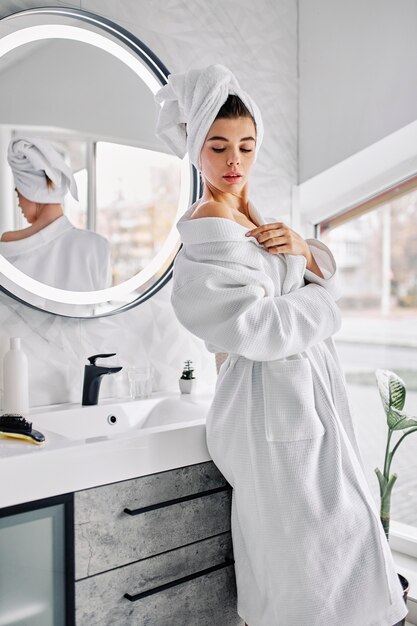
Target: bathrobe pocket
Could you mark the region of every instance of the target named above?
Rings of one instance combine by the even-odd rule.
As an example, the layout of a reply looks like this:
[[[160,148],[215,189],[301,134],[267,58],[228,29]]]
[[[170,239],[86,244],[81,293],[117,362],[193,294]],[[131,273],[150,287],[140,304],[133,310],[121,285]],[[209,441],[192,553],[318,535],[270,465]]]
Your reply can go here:
[[[296,359],[268,361],[262,362],[262,378],[264,395],[265,427],[266,439],[272,442],[305,440],[324,436],[325,429],[316,410],[311,366],[309,360],[305,357]]]

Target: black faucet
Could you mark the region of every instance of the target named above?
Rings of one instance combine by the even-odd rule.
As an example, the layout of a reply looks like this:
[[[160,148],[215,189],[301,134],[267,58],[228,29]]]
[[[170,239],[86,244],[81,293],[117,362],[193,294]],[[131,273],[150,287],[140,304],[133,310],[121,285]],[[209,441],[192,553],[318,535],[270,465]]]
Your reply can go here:
[[[104,375],[116,373],[123,369],[120,367],[109,367],[97,366],[95,363],[97,358],[105,358],[115,356],[116,352],[109,354],[100,354],[88,357],[89,365],[85,365],[84,372],[84,378],[82,400],[82,405],[97,405],[100,386]]]

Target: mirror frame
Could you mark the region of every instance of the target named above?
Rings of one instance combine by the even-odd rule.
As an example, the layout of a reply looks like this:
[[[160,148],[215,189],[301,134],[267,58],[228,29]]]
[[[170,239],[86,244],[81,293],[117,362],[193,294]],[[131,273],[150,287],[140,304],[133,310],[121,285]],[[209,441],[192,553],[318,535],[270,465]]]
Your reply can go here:
[[[101,290],[86,292],[69,291],[51,287],[33,279],[16,268],[0,255],[0,268],[5,277],[14,282],[19,289],[19,293],[26,292],[29,296],[44,297],[50,305],[51,309],[43,308],[23,299],[0,284],[0,291],[11,297],[15,300],[29,307],[46,313],[70,318],[89,319],[111,316],[127,310],[140,304],[157,293],[172,277],[174,259],[183,245],[180,244],[175,255],[166,271],[145,291],[134,296],[137,287],[128,292],[133,297],[130,301],[105,311],[86,315],[80,314],[80,307],[85,306],[88,314],[93,306],[111,302],[111,297],[103,299],[99,294],[105,291],[112,292],[125,283],[111,287],[106,290]],[[98,28],[105,35],[110,35],[112,43],[121,43],[139,58],[162,86],[166,84],[170,72],[162,62],[144,43],[131,33],[113,21],[88,11],[76,8],[58,7],[35,8],[12,13],[2,18],[0,23],[20,17],[39,16],[49,16],[71,18]],[[185,166],[190,169],[188,194],[189,202],[187,208],[201,196],[202,184],[198,171],[191,163],[186,155],[182,161],[182,168]],[[62,306],[62,302],[69,307],[73,307],[73,314],[53,310],[54,305]],[[82,300],[84,295],[89,300],[74,302],[69,300],[78,295]],[[56,292],[58,297],[45,296],[43,292],[50,292]],[[99,300],[91,301],[93,294],[97,294]],[[23,278],[25,285],[20,284],[19,278]],[[29,290],[27,286],[28,282],[34,290]],[[8,52],[17,48],[11,48]],[[37,285],[40,291],[36,291]],[[183,173],[181,177],[183,183]]]

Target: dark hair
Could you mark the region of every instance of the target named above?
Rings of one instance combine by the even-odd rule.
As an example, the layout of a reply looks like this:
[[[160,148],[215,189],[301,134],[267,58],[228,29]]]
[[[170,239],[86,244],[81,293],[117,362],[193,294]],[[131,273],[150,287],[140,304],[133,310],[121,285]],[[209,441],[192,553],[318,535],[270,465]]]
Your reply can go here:
[[[249,110],[242,101],[237,95],[230,94],[225,102],[219,110],[215,119],[224,118],[228,119],[232,119],[240,117],[247,117],[251,118],[254,123],[256,130],[256,124],[255,120]]]
[[[46,173],[47,172],[44,172],[46,180],[46,182],[48,190],[50,189],[54,189],[55,187],[55,186],[53,182],[48,176]]]

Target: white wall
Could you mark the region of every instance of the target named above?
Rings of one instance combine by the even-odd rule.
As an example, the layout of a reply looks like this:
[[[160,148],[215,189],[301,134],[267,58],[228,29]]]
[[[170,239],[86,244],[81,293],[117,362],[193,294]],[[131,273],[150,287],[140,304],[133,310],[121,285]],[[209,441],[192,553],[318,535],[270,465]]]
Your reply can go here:
[[[417,44],[416,28],[417,20],[417,3],[413,0],[368,0],[364,2],[360,0],[299,0],[299,63],[300,85],[299,120],[299,183],[319,173],[413,121],[417,118],[417,78],[416,74]]]
[[[289,219],[292,185],[297,183],[297,0],[260,0],[254,4],[251,0],[169,2],[161,0],[85,0],[81,3],[67,0],[56,5],[71,5],[106,16],[133,33],[154,51],[171,72],[177,72],[214,63],[223,63],[234,71],[243,88],[255,98],[264,117],[265,139],[255,167],[253,183],[253,200],[262,212],[275,215],[285,221]],[[87,356],[101,352],[118,352],[112,362],[150,359],[157,370],[157,389],[178,390],[177,381],[186,358],[193,360],[199,383],[214,385],[216,377],[213,355],[206,351],[203,342],[189,334],[176,320],[169,301],[172,286],[169,282],[159,293],[133,310],[111,317],[84,321],[56,317],[29,309],[4,296],[0,299],[0,360],[6,350],[9,336],[22,336],[28,356],[31,373],[31,403],[35,405],[69,401],[80,402],[82,367]],[[0,7],[0,16],[25,8],[52,4],[35,0],[3,0]],[[125,380],[108,377],[103,380],[102,396],[117,396],[126,391]]]

